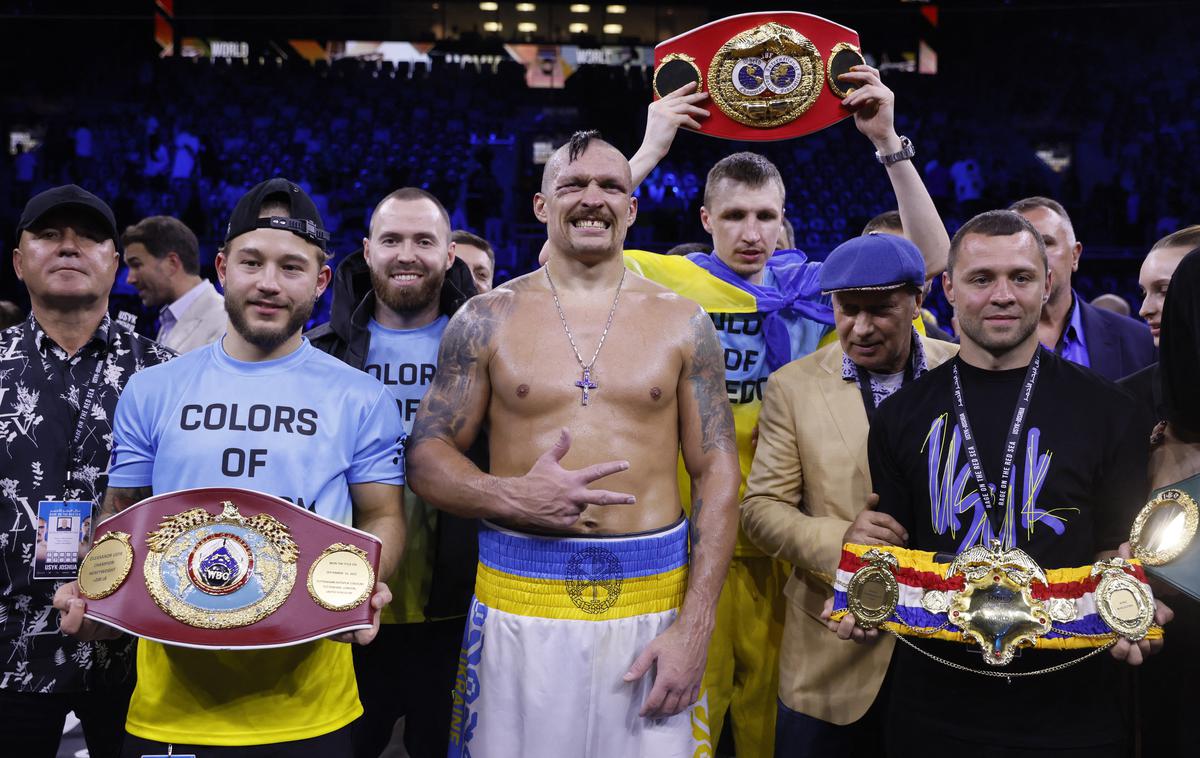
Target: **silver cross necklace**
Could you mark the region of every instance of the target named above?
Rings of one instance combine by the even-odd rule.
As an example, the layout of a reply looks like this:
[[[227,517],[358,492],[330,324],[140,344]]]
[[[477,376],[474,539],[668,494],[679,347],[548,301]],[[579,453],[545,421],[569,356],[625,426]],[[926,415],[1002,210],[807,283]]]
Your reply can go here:
[[[622,266],[622,275],[617,287],[612,306],[608,315],[607,321],[596,349],[590,361],[585,364],[568,325],[547,263],[544,269],[551,289],[554,302],[563,327],[581,369],[581,378],[573,384],[582,391],[581,405],[585,406],[589,405],[590,395],[590,390],[597,389],[598,385],[592,382],[590,375],[600,351],[610,330],[627,270]]]

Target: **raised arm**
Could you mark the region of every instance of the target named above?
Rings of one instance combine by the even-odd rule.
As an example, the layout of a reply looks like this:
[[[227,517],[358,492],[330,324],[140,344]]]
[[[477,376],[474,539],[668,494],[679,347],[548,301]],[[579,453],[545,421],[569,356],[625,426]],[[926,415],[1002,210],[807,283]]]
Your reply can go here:
[[[574,524],[587,505],[633,504],[631,495],[587,488],[588,483],[628,468],[627,461],[605,462],[574,471],[563,469],[558,463],[570,448],[570,433],[564,429],[557,443],[537,460],[528,473],[520,477],[496,477],[482,471],[463,454],[475,439],[484,421],[491,390],[488,365],[494,352],[497,333],[512,308],[513,292],[502,288],[472,299],[451,319],[442,339],[435,378],[421,405],[407,446],[407,482],[414,492],[438,508],[465,518],[493,518],[545,529],[564,529]]]
[[[901,160],[886,168],[897,202],[905,235],[919,248],[925,261],[927,282],[941,274],[946,265],[950,241],[944,225],[913,161]],[[882,83],[878,70],[861,64],[839,78],[857,87],[842,103],[853,112],[857,128],[870,139],[881,156],[900,152],[902,145],[894,127],[894,93]]]
[[[715,622],[716,605],[732,555],[737,533],[737,497],[740,475],[733,419],[726,392],[723,352],[709,317],[699,308],[689,322],[688,352],[678,386],[681,449],[692,483],[691,553],[688,587],[680,612],[674,624],[646,647],[625,676],[626,682],[639,678],[657,664],[653,687],[644,704],[640,715],[654,719],[679,713],[698,699],[710,639]]]
[[[638,150],[629,160],[634,187],[640,185],[662,159],[667,155],[679,128],[684,126],[698,130],[702,119],[708,116],[709,112],[700,106],[709,96],[704,92],[695,92],[696,84],[690,83],[648,105],[646,130],[643,141]]]

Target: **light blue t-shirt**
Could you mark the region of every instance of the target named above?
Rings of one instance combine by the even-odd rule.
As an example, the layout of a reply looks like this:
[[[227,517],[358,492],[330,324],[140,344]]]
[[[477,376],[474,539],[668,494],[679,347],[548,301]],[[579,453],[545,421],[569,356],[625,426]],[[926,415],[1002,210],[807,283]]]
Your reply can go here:
[[[354,522],[348,485],[372,482],[400,485],[404,483],[403,456],[399,447],[404,431],[393,399],[377,380],[316,349],[305,339],[296,352],[272,361],[249,363],[233,359],[223,350],[222,340],[132,376],[115,409],[110,487],[151,487],[156,494],[187,488],[211,486],[242,487],[282,497],[317,514],[349,526]]]
[[[766,344],[764,318],[762,313],[709,313],[723,348],[727,391],[729,402],[736,405],[761,401],[764,387],[770,371],[766,358]],[[797,359],[814,351],[829,327],[806,318],[797,318],[789,327],[791,342],[791,359]],[[774,286],[772,271],[765,270],[763,285]]]
[[[384,385],[396,400],[406,435],[410,433],[421,400],[432,383],[436,372],[438,351],[449,317],[444,315],[426,326],[409,330],[398,330],[384,327],[373,319],[369,322],[370,341],[364,370]]]

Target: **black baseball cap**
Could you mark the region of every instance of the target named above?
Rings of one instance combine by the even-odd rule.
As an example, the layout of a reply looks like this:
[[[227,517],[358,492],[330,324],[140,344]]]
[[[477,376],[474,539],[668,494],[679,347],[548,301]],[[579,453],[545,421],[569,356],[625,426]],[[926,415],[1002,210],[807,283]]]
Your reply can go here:
[[[300,186],[284,178],[276,177],[260,183],[243,195],[236,205],[229,222],[224,242],[228,244],[233,238],[256,229],[267,228],[279,229],[291,232],[318,246],[322,251],[326,251],[330,236],[313,201]],[[265,199],[277,195],[283,197],[289,206],[290,217],[259,217]]]
[[[22,213],[16,230],[18,240],[22,232],[33,226],[42,216],[55,209],[65,206],[75,206],[84,208],[99,216],[103,222],[102,229],[120,250],[120,239],[114,215],[109,205],[92,193],[74,184],[70,184],[52,188],[36,195],[27,202]]]

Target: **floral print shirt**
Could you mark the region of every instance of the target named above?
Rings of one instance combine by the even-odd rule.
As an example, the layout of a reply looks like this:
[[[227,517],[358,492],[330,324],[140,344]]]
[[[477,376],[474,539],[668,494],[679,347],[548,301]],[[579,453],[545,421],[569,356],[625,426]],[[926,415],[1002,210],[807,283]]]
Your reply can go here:
[[[112,441],[111,423],[118,397],[132,373],[173,358],[174,352],[136,334],[105,316],[90,341],[71,357],[44,332],[32,314],[25,321],[0,332],[0,691],[44,693],[75,692],[106,684],[117,685],[131,677],[133,643],[128,637],[109,643],[82,642],[58,631],[58,614],[52,607],[53,594],[66,580],[34,579],[33,561],[38,533],[38,503],[47,500],[91,501],[94,516],[104,495]]]

